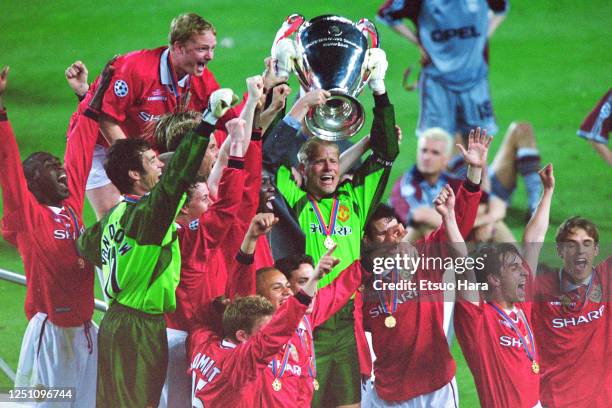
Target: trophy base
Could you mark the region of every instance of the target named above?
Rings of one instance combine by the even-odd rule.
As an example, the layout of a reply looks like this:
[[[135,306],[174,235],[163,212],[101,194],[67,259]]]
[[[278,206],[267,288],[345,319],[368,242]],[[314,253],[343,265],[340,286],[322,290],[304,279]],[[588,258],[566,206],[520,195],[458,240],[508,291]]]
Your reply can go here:
[[[354,97],[333,90],[329,92],[333,94],[324,105],[311,109],[304,120],[307,128],[310,133],[323,140],[334,141],[347,139],[358,133],[363,126],[365,119],[365,113],[363,107]]]

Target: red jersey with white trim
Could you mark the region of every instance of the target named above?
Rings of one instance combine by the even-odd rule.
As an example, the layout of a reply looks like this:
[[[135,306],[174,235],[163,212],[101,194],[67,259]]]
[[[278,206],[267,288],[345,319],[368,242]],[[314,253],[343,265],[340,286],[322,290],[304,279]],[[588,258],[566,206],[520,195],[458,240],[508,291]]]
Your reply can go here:
[[[536,279],[536,301],[533,316],[542,364],[541,389],[541,402],[546,407],[609,407],[612,400],[612,315],[610,309],[610,301],[612,294],[612,256],[608,258],[595,268],[591,288],[583,286],[570,291],[568,287],[562,288],[562,284],[569,286],[565,278],[561,283],[558,273],[543,274]]]
[[[423,270],[419,267],[410,282],[416,286],[397,291],[397,307],[393,315],[396,320],[396,326],[392,328],[385,327],[385,319],[388,315],[384,310],[377,294],[381,294],[391,300],[393,296],[392,291],[376,290],[373,282],[364,298],[364,329],[372,333],[372,344],[376,359],[374,363],[375,386],[377,394],[385,401],[394,402],[405,401],[434,391],[449,383],[455,374],[456,365],[450,352],[443,326],[444,316],[443,291],[430,284],[441,284],[444,271],[436,269]],[[474,191],[468,191],[463,184],[457,194],[455,210],[458,225],[463,237],[467,236],[473,225],[481,195],[480,189],[473,185]],[[421,257],[445,257],[442,243],[446,241],[445,228],[442,226],[415,244]]]
[[[68,137],[64,164],[70,196],[62,202],[63,207],[56,212],[46,205],[40,204],[28,189],[15,137],[4,110],[0,115],[0,183],[2,187],[3,205],[2,232],[3,238],[16,247],[22,257],[27,281],[25,312],[28,320],[38,312],[46,313],[54,324],[64,327],[78,326],[91,319],[93,312],[93,267],[78,256],[75,240],[85,228],[81,217],[87,176],[90,168],[98,127],[97,122],[83,115],[79,115]]]
[[[272,384],[274,377],[271,363],[265,373],[265,381],[264,385],[269,392],[264,393],[265,406],[302,408],[310,406],[314,391],[313,375],[317,376],[315,367],[309,368],[314,357],[312,330],[325,322],[345,305],[360,285],[362,280],[362,268],[358,260],[344,269],[332,283],[319,290],[313,301],[313,308],[311,314],[307,314],[301,323],[288,344],[293,348],[289,354],[286,369],[280,380],[283,388],[277,392],[273,391]],[[275,356],[277,367],[281,367],[286,347]]]
[[[205,299],[209,299],[208,294],[202,292],[215,283],[217,277],[210,274],[207,265],[209,252],[223,243],[226,235],[229,230],[228,226],[234,223],[236,215],[240,209],[245,173],[242,169],[226,167],[223,171],[218,190],[218,198],[200,218],[178,228],[178,234],[181,252],[181,271],[179,284],[176,290],[176,311],[165,315],[168,328],[186,331],[190,329],[194,313]]]
[[[490,303],[482,302],[478,305],[461,300],[456,303],[454,317],[455,332],[460,345],[476,384],[481,406],[493,408],[532,408],[538,403],[540,375],[532,371],[532,362],[528,356],[520,339],[512,328]],[[531,321],[531,303],[516,303],[513,311],[504,311],[527,342],[530,350],[535,348],[530,339],[525,321],[533,328]],[[536,351],[535,360],[540,366],[544,365],[539,360]]]
[[[202,76],[188,75],[182,79],[174,77],[169,61],[168,47],[164,46],[155,49],[134,51],[119,57],[113,64],[115,70],[111,84],[105,94],[102,107],[102,112],[120,124],[121,128],[128,137],[140,137],[146,134],[147,127],[166,113],[188,110],[203,111],[206,107],[211,93],[220,88],[211,71],[206,67]],[[218,122],[217,127],[222,129],[226,120],[238,116],[233,109]],[[178,81],[176,92],[173,82]],[[183,106],[179,107],[180,100]],[[150,143],[154,142],[147,138]]]
[[[609,140],[609,135],[612,125],[612,88],[606,93],[584,120],[579,129],[577,135],[591,141],[607,145]]]
[[[270,322],[244,343],[237,345],[226,340],[222,340],[213,333],[205,329],[197,329],[189,337],[189,353],[191,361],[189,372],[192,377],[192,402],[193,406],[216,407],[274,407],[274,405],[266,405],[265,401],[270,400],[263,395],[269,391],[264,384],[264,372],[275,355],[286,345],[298,326],[307,308],[305,305],[292,296],[276,311]]]

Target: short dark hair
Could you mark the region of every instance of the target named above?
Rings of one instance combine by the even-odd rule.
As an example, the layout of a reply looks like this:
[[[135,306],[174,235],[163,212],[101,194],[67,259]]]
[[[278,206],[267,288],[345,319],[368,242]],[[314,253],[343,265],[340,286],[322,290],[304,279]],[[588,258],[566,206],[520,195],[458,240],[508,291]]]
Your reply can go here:
[[[564,221],[559,227],[556,235],[555,240],[557,244],[567,241],[567,236],[571,234],[572,230],[579,228],[585,230],[586,232],[595,242],[597,245],[599,242],[599,236],[597,228],[595,224],[591,221],[587,219],[580,216],[574,216]]]
[[[231,340],[236,341],[235,333],[239,330],[244,330],[250,335],[257,321],[257,320],[263,317],[273,315],[274,311],[274,307],[267,299],[262,296],[256,295],[237,298],[227,306],[223,314],[222,325],[224,337],[230,338]]]
[[[129,171],[134,170],[140,173],[144,173],[143,161],[142,154],[151,148],[148,142],[141,139],[121,139],[114,142],[109,149],[104,165],[105,170],[110,180],[119,190],[122,194],[127,193],[131,193],[134,180],[129,175]]]
[[[475,267],[476,280],[480,283],[486,283],[488,275],[492,274],[499,275],[503,266],[504,260],[508,254],[517,256],[523,260],[522,256],[518,249],[514,244],[508,243],[498,243],[494,244],[487,244],[483,245],[477,249],[474,258],[480,258],[484,267],[481,268]]]
[[[301,264],[310,264],[314,269],[314,262],[313,258],[309,255],[303,254],[291,254],[291,255],[281,258],[275,261],[274,267],[284,274],[288,281],[289,279],[290,281],[292,272],[298,269]]]
[[[183,205],[188,205],[192,199],[194,191],[197,186],[198,183],[206,183],[207,179],[203,176],[198,174],[194,180],[193,183],[191,183],[186,191],[186,197],[185,204]]]
[[[372,224],[380,219],[393,218],[400,222],[394,209],[390,206],[384,203],[379,203],[367,223],[364,231],[367,236],[371,238],[372,230]]]

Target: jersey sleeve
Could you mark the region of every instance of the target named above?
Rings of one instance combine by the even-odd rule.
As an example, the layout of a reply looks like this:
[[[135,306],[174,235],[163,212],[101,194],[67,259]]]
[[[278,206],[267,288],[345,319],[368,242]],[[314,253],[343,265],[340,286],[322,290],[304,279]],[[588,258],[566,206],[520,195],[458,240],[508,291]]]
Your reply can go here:
[[[311,316],[313,328],[321,325],[345,305],[361,284],[362,278],[362,269],[360,261],[357,260],[350,265],[345,269],[328,285],[319,290],[314,300],[314,304]]]
[[[228,226],[234,224],[237,215],[241,210],[241,203],[244,186],[245,174],[242,169],[227,166],[223,171],[220,182],[218,192],[218,198],[204,214],[202,217],[202,226],[199,230],[204,236],[208,248],[212,249],[217,247],[223,243],[225,237],[230,229]]]
[[[256,294],[256,285],[254,259],[254,254],[244,254],[243,252],[239,251],[235,258],[230,263],[227,268],[230,272],[227,294],[230,299],[233,299],[238,296],[246,296]]]
[[[374,111],[374,119],[372,125],[370,142],[372,153],[356,171],[351,183],[355,197],[363,213],[361,219],[361,231],[365,228],[369,218],[379,201],[386,187],[393,163],[399,152],[398,144],[395,127],[395,118],[393,106],[389,104],[387,99],[385,106],[375,106]]]
[[[226,360],[225,368],[231,367],[231,380],[233,388],[238,388],[246,382],[254,380],[257,376],[261,375],[260,371],[266,368],[272,359],[292,337],[306,311],[307,306],[297,300],[297,296],[292,296],[275,312],[271,320],[245,343],[238,347]]]
[[[377,20],[389,26],[395,26],[402,23],[402,19],[407,18],[411,20],[416,26],[422,3],[422,0],[386,0],[377,12]]]
[[[82,214],[86,184],[88,178],[92,163],[94,148],[98,135],[99,127],[97,121],[97,117],[93,117],[90,113],[85,114],[77,114],[73,127],[69,131],[64,159],[64,165],[67,176],[70,196],[67,200],[78,214]]]
[[[115,70],[110,86],[106,91],[103,100],[102,109],[102,113],[118,123],[122,123],[126,120],[128,108],[137,102],[138,89],[139,83],[138,78],[134,78],[133,70],[130,64],[126,63],[126,56],[123,56],[114,62]]]
[[[484,304],[482,300],[478,306],[466,300],[460,299],[455,303],[454,320],[453,322],[457,336],[461,343],[467,342],[471,346],[475,346],[478,341],[484,319]],[[463,343],[461,347],[465,347]]]
[[[397,216],[399,217],[400,221],[406,225],[408,225],[410,218],[410,212],[411,208],[410,204],[402,195],[401,190],[402,178],[398,179],[394,185],[389,199],[391,205],[394,209]]]
[[[32,228],[32,222],[34,219],[38,203],[33,195],[28,189],[24,173],[16,140],[10,123],[8,119],[6,111],[0,111],[0,184],[2,188],[2,202],[3,206],[2,229],[3,238],[15,245],[16,245],[16,233],[22,230],[28,230]]]
[[[297,202],[304,198],[306,194],[297,184],[292,175],[290,168],[284,166],[280,166],[276,174],[276,184],[278,191],[282,194],[290,208],[293,208]]]
[[[127,235],[135,239],[139,244],[148,245],[161,245],[184,200],[185,192],[194,179],[201,164],[201,161],[208,144],[210,136],[214,130],[214,126],[202,121],[195,130],[188,133],[181,142],[165,170],[159,182],[151,191],[149,195],[138,203],[132,212],[126,212],[122,221]]]
[[[462,183],[462,184],[458,191],[456,198],[455,212],[458,226],[461,234],[465,240],[468,236],[473,227],[477,214],[481,198],[482,192],[479,185],[476,185],[467,180]]]

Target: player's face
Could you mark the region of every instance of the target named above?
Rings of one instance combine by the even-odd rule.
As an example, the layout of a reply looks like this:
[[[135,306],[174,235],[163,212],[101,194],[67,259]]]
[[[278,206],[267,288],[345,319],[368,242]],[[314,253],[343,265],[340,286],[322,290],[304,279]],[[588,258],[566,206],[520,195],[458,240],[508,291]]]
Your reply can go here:
[[[306,165],[305,169],[306,183],[306,190],[318,198],[329,196],[335,192],[339,182],[339,156],[337,148],[330,146],[318,146],[317,154],[314,156],[312,161]]]
[[[200,167],[198,173],[206,178],[208,178],[217,159],[219,154],[219,149],[215,137],[211,137],[204,156]]]
[[[518,255],[511,253],[507,253],[503,255],[502,262],[502,269],[500,275],[502,296],[505,301],[512,303],[525,301],[526,295],[526,287],[528,276],[527,272],[523,265],[522,259]]]
[[[162,173],[162,169],[164,166],[163,162],[160,161],[156,153],[151,149],[150,149],[142,153],[142,163],[144,170],[141,174],[141,178],[140,183],[143,189],[147,191],[151,191],[155,185],[159,182],[159,179]]]
[[[263,296],[271,302],[275,309],[275,310],[287,300],[293,293],[285,276],[279,270],[269,270],[263,274],[260,279],[261,279],[257,294]]]
[[[425,175],[436,175],[441,173],[446,167],[448,163],[448,158],[446,154],[446,144],[444,141],[428,139],[424,139],[418,143],[417,160],[417,167],[419,171]]]
[[[392,242],[397,243],[395,234],[388,234],[387,232],[396,228],[401,230],[398,235],[403,236],[403,227],[399,226],[397,219],[393,217],[386,217],[373,221],[370,225],[370,230],[366,236],[366,240],[370,243],[375,243]]]
[[[216,45],[216,36],[212,31],[209,30],[198,33],[194,33],[184,44],[180,45],[179,61],[176,62],[185,73],[200,76],[204,73],[205,66],[214,58],[214,53]]]
[[[591,275],[593,268],[593,264],[594,258],[599,254],[599,247],[595,242],[593,238],[588,235],[587,231],[581,228],[574,228],[567,237],[566,241],[559,244],[558,249],[559,254],[563,260],[564,264],[564,270],[570,278],[576,283],[580,283],[584,281]]]
[[[259,197],[259,208],[258,212],[273,212],[272,202],[274,199],[276,194],[276,190],[269,176],[263,176]]]
[[[45,204],[59,205],[62,200],[66,199],[69,195],[66,172],[59,159],[49,154],[43,161],[41,170],[36,181],[41,193],[45,200]]]
[[[299,292],[307,283],[314,273],[314,268],[310,264],[306,263],[302,263],[299,267],[291,272],[291,277],[289,280],[289,284],[291,289],[293,293]],[[312,309],[314,305],[314,302],[311,302],[306,312],[307,313],[312,313]]]
[[[185,207],[186,213],[190,219],[197,219],[206,212],[210,205],[211,201],[209,195],[209,190],[205,182],[201,182],[196,184],[192,191],[191,198]]]

